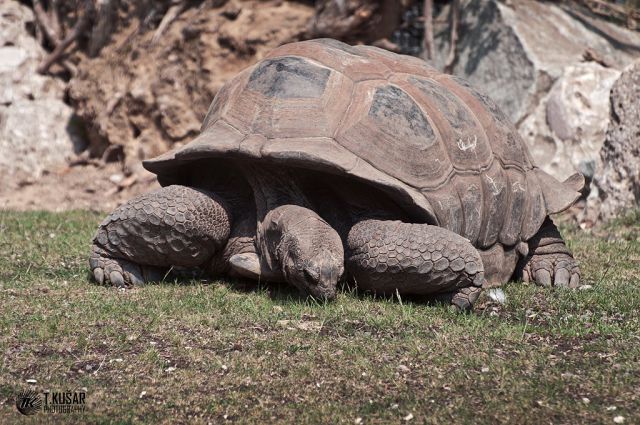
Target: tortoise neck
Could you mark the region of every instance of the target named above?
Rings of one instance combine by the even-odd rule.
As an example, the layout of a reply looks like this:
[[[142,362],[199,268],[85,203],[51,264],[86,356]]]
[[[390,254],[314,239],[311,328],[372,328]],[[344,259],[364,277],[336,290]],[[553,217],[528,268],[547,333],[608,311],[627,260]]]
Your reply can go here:
[[[277,168],[272,166],[268,166],[248,163],[239,164],[239,165],[253,191],[256,207],[257,217],[260,222],[269,211],[283,205],[296,205],[309,208],[310,204],[297,180],[291,172],[285,168]]]

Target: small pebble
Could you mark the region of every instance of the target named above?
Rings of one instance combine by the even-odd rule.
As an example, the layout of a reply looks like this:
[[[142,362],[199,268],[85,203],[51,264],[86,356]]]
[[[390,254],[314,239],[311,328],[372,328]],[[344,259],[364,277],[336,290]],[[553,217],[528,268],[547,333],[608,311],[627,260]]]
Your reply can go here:
[[[399,372],[406,373],[410,372],[410,368],[402,364],[398,366],[397,369]]]
[[[124,178],[125,177],[121,174],[112,174],[109,178],[109,179],[112,183],[117,184],[121,182]]]
[[[482,373],[488,373],[490,371],[489,367],[482,367],[481,370]]]
[[[620,415],[616,416],[615,416],[613,420],[615,424],[621,424],[625,422],[625,420],[624,416]]]
[[[362,423],[362,421],[363,421],[361,417],[357,417],[354,422],[356,425],[357,423],[357,425]]]
[[[404,421],[411,421],[414,417],[415,416],[411,413],[410,413],[404,417]]]
[[[139,396],[140,400],[141,399],[148,393],[146,391],[142,391]]]
[[[590,403],[590,399],[586,397],[583,397],[582,399],[583,403],[588,404]]]
[[[32,379],[28,379],[27,378],[26,383],[31,384],[35,384],[38,382],[36,381],[38,380],[34,379],[30,378]]]
[[[609,406],[605,409],[608,411],[614,411],[618,408],[615,406]]]
[[[588,290],[593,288],[593,286],[591,285],[585,284],[587,285],[582,285],[577,289],[582,290]]]

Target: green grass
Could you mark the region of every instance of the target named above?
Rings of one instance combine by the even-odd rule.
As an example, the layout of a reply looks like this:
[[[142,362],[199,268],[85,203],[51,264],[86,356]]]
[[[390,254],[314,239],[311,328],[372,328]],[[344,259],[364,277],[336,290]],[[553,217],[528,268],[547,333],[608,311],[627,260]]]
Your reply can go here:
[[[632,215],[591,235],[569,226],[563,231],[581,264],[586,290],[551,290],[515,283],[506,285],[507,305],[498,305],[484,295],[472,314],[453,314],[444,306],[432,306],[395,299],[377,299],[361,294],[342,292],[335,303],[320,304],[300,299],[283,286],[260,286],[234,281],[152,285],[123,292],[93,285],[88,278],[86,258],[90,239],[101,217],[84,211],[61,214],[0,212],[0,423],[43,422],[44,412],[28,418],[17,413],[13,400],[20,389],[61,391],[86,388],[88,405],[84,414],[50,416],[45,419],[55,422],[100,423],[254,423],[357,423],[447,423],[613,423],[614,417],[623,416],[626,423],[640,423],[640,213]],[[26,379],[38,380],[33,386]]]

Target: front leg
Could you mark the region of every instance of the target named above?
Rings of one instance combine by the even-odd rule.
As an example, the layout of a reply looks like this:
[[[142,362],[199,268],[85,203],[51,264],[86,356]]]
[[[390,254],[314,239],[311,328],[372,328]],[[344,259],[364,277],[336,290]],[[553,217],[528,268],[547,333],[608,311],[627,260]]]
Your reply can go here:
[[[347,270],[355,280],[358,287],[378,293],[391,294],[397,292],[401,294],[445,296],[452,304],[463,310],[470,309],[480,293],[485,280],[483,265],[479,252],[463,237],[440,227],[423,224],[411,224],[398,221],[364,220],[353,226],[348,236]]]
[[[89,262],[94,278],[100,283],[122,287],[162,279],[169,268],[173,266],[192,268],[207,266],[214,255],[220,251],[227,241],[230,231],[230,217],[220,198],[189,187],[175,185],[162,188],[135,198],[113,211],[101,224],[93,240]]]
[[[522,261],[516,273],[524,282],[534,282],[543,286],[558,286],[574,288],[578,287],[580,282],[580,269],[570,250],[566,245],[553,221],[547,217],[538,233],[528,242],[529,248],[529,253]]]

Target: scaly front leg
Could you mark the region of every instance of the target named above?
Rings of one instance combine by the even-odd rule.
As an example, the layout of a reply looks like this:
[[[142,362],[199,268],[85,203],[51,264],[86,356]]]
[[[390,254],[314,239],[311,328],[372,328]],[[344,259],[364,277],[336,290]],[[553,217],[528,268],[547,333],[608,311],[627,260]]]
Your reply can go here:
[[[457,307],[463,310],[470,309],[480,293],[485,280],[483,264],[479,252],[463,237],[440,227],[424,224],[411,224],[398,221],[372,220],[363,220],[354,225],[348,234],[347,271],[355,278],[357,286],[377,293],[390,294],[396,293],[414,295],[438,295],[438,299],[444,297]]]
[[[224,205],[222,200],[215,196],[189,187],[175,185],[162,188],[133,199],[115,210],[104,220],[98,229],[91,248],[90,263],[91,270],[97,282],[120,287],[161,280],[168,269],[173,266],[186,267],[206,267],[214,255],[224,247],[229,236],[231,223],[229,214]]]

